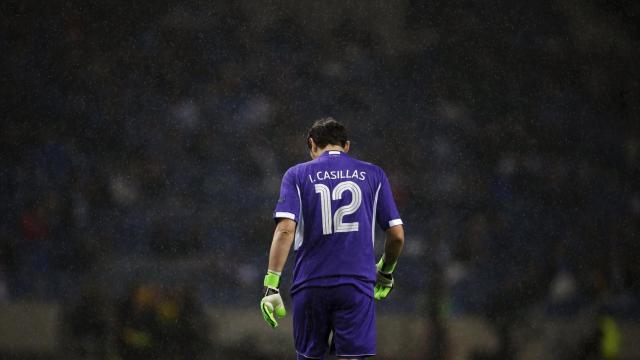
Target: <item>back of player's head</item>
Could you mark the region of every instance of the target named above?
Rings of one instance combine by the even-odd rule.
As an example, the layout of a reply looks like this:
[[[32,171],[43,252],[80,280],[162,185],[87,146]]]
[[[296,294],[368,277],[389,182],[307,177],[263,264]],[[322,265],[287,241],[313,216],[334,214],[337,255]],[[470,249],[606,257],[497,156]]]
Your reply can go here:
[[[319,148],[323,148],[329,145],[338,145],[344,147],[348,140],[346,127],[331,117],[316,120],[309,130],[307,141],[309,147],[311,146],[308,139],[313,139],[315,143]]]

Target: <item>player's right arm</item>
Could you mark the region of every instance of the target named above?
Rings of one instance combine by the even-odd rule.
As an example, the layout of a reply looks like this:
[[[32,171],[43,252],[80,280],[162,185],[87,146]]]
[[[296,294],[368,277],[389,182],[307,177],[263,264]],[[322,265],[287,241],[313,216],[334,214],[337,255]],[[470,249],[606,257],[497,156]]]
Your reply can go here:
[[[295,221],[287,218],[279,218],[274,232],[269,257],[269,262],[267,274],[264,279],[264,296],[260,303],[260,307],[265,321],[273,328],[277,327],[278,323],[276,317],[283,318],[286,314],[286,310],[279,291],[280,279],[289,251],[294,240],[294,235],[296,227]]]
[[[279,292],[280,279],[286,260],[295,237],[296,226],[300,215],[300,203],[294,168],[290,168],[285,174],[282,181],[279,199],[274,212],[274,220],[277,222],[270,248],[268,270],[263,282],[264,288],[264,295],[260,303],[260,307],[264,320],[273,328],[277,327],[278,323],[276,317],[282,318],[287,314]]]
[[[296,222],[287,218],[279,218],[275,229],[270,250],[268,269],[274,272],[281,273],[283,269],[289,253],[292,243],[293,243],[296,229]]]

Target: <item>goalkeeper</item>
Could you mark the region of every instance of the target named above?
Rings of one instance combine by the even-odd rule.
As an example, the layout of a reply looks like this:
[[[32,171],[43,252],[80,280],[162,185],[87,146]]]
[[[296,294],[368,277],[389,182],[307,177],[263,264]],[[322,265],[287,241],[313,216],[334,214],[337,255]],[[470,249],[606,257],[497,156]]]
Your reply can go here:
[[[347,155],[350,145],[345,127],[332,118],[317,120],[308,132],[307,143],[312,160],[292,167],[284,175],[274,217],[277,224],[270,250],[268,270],[264,280],[264,296],[259,304],[265,321],[272,327],[278,326],[277,319],[286,316],[286,311],[279,292],[281,274],[292,243],[295,251],[295,260],[291,290],[292,299],[294,338],[297,359],[323,359],[327,352],[335,353],[339,359],[362,359],[376,354],[375,314],[374,299],[381,300],[388,296],[394,285],[393,272],[404,242],[403,224],[393,199],[390,184],[384,172],[378,166],[358,160]],[[384,253],[376,264],[373,246],[375,222],[386,232]]]

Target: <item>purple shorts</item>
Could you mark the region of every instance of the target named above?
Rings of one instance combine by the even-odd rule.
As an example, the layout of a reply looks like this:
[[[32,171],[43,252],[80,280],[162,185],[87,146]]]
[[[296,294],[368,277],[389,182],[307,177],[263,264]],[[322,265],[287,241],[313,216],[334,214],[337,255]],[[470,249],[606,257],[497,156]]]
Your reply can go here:
[[[293,295],[293,323],[295,347],[298,359],[323,359],[329,347],[329,337],[332,332],[331,353],[335,353],[339,357],[359,358],[376,355],[376,343],[375,306],[373,297],[364,293],[353,285],[341,285],[333,287],[310,287],[301,289]]]

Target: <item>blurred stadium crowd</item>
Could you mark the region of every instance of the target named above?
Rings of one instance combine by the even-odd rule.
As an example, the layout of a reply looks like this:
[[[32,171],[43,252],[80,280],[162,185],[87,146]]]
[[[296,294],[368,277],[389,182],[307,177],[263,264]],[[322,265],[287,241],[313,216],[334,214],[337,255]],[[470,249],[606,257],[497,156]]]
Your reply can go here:
[[[637,297],[639,291],[640,143],[638,115],[640,106],[638,26],[630,15],[634,2],[541,1],[528,3],[447,1],[428,4],[406,0],[392,6],[386,3],[283,1],[277,4],[252,1],[213,3],[186,1],[171,5],[89,2],[3,4],[3,118],[0,128],[0,298],[11,301],[30,299],[78,303],[86,284],[100,287],[110,301],[124,296],[131,282],[193,285],[199,302],[218,304],[254,304],[259,289],[273,226],[271,215],[283,171],[306,158],[305,131],[314,119],[329,115],[346,123],[352,134],[354,156],[380,164],[389,175],[407,227],[407,246],[398,271],[398,288],[386,306],[397,311],[424,311],[433,296],[447,313],[477,313],[507,324],[523,310],[540,305],[548,316],[572,315],[591,305],[609,313],[640,314]]]

